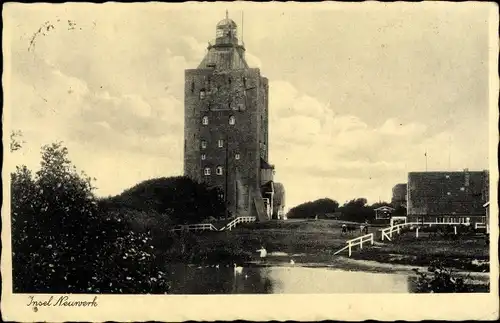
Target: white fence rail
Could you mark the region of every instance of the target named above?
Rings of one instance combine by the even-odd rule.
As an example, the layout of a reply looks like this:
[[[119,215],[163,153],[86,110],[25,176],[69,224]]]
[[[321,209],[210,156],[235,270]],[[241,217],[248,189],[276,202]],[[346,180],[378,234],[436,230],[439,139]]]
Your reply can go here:
[[[359,246],[361,250],[363,248],[363,244],[370,243],[372,246],[374,243],[374,235],[375,234],[371,233],[354,239],[348,240],[346,243],[347,245],[341,249],[334,253],[334,255],[336,255],[345,250],[348,249],[348,253],[349,257],[352,255],[352,251],[353,247]]]
[[[177,226],[170,230],[171,231],[173,232],[180,231],[220,231],[212,224],[192,224],[190,225],[181,225]]]
[[[256,217],[246,216],[242,216],[244,217],[238,217],[233,220],[227,224],[227,225],[220,229],[220,231],[227,230],[232,230],[237,224],[242,223],[249,223],[254,222],[256,221]]]
[[[430,226],[428,227],[445,225],[450,226],[454,226],[454,233],[457,234],[457,227],[464,226],[469,226],[471,223],[451,222],[410,222],[404,223],[399,224],[379,230],[381,233],[381,241],[386,239],[390,241],[392,240],[393,233],[396,232],[399,234],[401,232],[401,228],[406,227],[410,227],[411,230],[415,227],[416,236],[418,239],[419,227],[422,226]],[[486,224],[479,223],[475,223],[475,229],[482,228],[487,228]]]
[[[248,223],[256,221],[256,217],[245,216],[243,217],[238,217],[233,220],[220,229],[218,229],[211,223],[196,224],[186,225],[179,225],[170,230],[171,232],[186,231],[217,231],[232,230],[237,224],[242,223]]]
[[[475,223],[475,229],[486,229],[488,225],[485,223]]]

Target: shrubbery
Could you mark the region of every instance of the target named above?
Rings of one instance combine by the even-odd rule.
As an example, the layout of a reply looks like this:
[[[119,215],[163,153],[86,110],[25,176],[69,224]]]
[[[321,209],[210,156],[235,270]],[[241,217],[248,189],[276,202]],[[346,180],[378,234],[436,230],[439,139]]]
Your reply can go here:
[[[224,202],[219,198],[220,192],[217,188],[211,189],[201,183],[197,183],[186,177],[173,177],[169,178],[160,178],[148,180],[140,183],[117,196],[101,200],[99,203],[102,208],[108,210],[115,210],[128,212],[132,211],[145,213],[151,215],[149,219],[171,224],[182,224],[199,223],[210,217],[217,218],[223,217],[225,209]]]
[[[170,283],[164,277],[169,260],[165,251],[170,248],[182,251],[191,245],[186,239],[171,236],[166,229],[173,223],[184,222],[182,215],[186,216],[185,222],[197,220],[205,215],[206,208],[220,212],[221,204],[214,191],[209,190],[184,178],[162,179],[145,182],[127,191],[118,198],[99,201],[94,196],[90,178],[82,173],[78,173],[69,160],[67,149],[59,143],[42,147],[41,169],[34,174],[25,166],[19,166],[11,176],[11,200],[13,275],[14,293],[166,293]]]
[[[418,269],[414,269],[418,276],[417,281],[416,292],[425,293],[466,293],[471,291],[466,282],[467,277],[464,278],[460,277],[451,269],[446,268],[440,261],[434,261],[428,269],[430,274],[418,271]]]
[[[307,202],[299,205],[290,209],[287,215],[287,217],[291,219],[294,218],[315,218],[319,214],[333,213],[337,210],[339,206],[338,202],[327,198],[322,198],[324,199],[319,199],[312,202]]]

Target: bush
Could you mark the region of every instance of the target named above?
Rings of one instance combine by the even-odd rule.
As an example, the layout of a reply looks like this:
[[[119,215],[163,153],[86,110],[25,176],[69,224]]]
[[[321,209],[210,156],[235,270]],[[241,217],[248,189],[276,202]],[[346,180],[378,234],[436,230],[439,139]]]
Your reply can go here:
[[[322,198],[324,199],[319,199],[312,202],[307,202],[299,205],[290,209],[286,217],[290,219],[301,218],[314,218],[318,215],[323,215],[329,213],[333,213],[337,210],[339,205],[338,202],[327,198]]]
[[[453,269],[445,268],[444,264],[440,261],[433,261],[428,269],[430,275],[419,271],[418,269],[414,269],[418,276],[417,281],[417,292],[424,293],[466,293],[471,291],[465,280],[471,276],[467,276],[465,279],[457,276]]]
[[[163,293],[169,288],[161,269],[165,264],[157,261],[150,231],[134,232],[121,214],[99,210],[90,179],[83,173],[79,174],[68,159],[68,150],[60,143],[42,147],[42,158],[40,170],[34,174],[25,166],[19,166],[11,176],[11,202],[13,277],[13,288],[15,293],[67,293],[110,292],[137,293]]]
[[[103,209],[112,210],[133,210],[137,212],[156,213],[164,221],[168,221],[172,224],[186,224],[199,223],[208,218],[220,218],[224,216],[225,212],[225,206],[223,201],[219,197],[220,191],[216,188],[212,189],[202,183],[197,183],[186,177],[172,177],[170,178],[160,178],[144,181],[125,191],[121,194],[117,196],[101,200],[99,203]]]
[[[57,144],[42,147],[41,169],[34,175],[24,166],[16,168],[16,172],[11,174],[13,259],[14,286],[28,292],[42,292],[50,286],[52,292],[62,292],[67,288],[77,288],[71,291],[79,291],[90,277],[85,265],[89,261],[93,251],[103,244],[102,236],[98,235],[97,206],[92,190],[90,179],[83,174],[78,174],[67,158],[67,149]]]

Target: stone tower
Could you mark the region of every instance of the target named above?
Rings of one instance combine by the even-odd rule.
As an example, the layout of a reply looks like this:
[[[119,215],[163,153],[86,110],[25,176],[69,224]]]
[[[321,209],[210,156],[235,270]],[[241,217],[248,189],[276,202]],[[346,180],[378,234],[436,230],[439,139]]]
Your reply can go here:
[[[273,177],[275,168],[268,163],[269,150],[268,139],[268,79],[262,76],[258,68],[250,68],[245,59],[245,47],[238,39],[236,22],[228,18],[226,11],[226,17],[216,25],[216,36],[215,43],[208,46],[206,55],[196,69],[185,70],[184,174],[189,178],[221,189],[229,214],[233,216],[256,215],[260,221],[271,218],[276,205],[272,205],[275,199]]]

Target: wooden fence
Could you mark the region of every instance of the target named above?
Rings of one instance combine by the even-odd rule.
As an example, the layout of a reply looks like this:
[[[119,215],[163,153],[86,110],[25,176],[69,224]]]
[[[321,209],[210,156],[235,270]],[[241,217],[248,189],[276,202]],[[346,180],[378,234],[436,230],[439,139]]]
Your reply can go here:
[[[233,220],[227,224],[227,225],[220,229],[220,231],[227,230],[232,230],[237,224],[242,223],[249,223],[254,222],[256,221],[256,217],[248,216],[244,216],[242,217],[238,217]]]
[[[367,244],[365,243],[369,242],[372,246],[374,243],[374,235],[375,234],[372,233],[362,236],[349,240],[346,242],[346,246],[334,253],[334,255],[336,255],[343,251],[347,249],[349,257],[352,255],[352,251],[353,247],[359,246],[361,250],[363,247],[363,243]]]
[[[238,217],[233,220],[220,229],[218,229],[211,223],[196,224],[184,225],[179,225],[170,230],[171,232],[184,231],[217,231],[232,230],[237,224],[242,223],[248,223],[256,221],[256,217],[245,216],[243,217]]]

